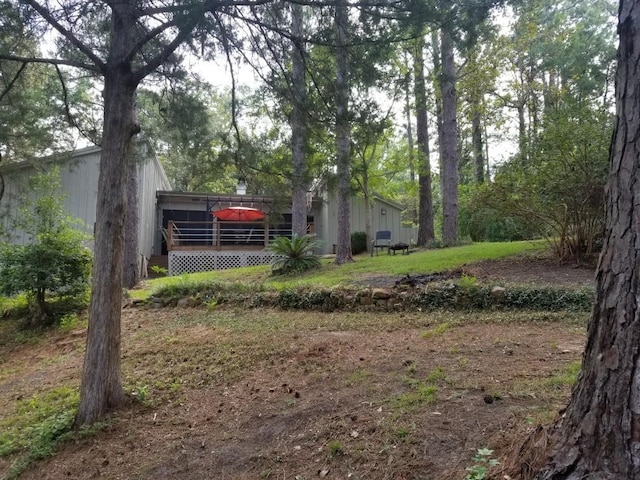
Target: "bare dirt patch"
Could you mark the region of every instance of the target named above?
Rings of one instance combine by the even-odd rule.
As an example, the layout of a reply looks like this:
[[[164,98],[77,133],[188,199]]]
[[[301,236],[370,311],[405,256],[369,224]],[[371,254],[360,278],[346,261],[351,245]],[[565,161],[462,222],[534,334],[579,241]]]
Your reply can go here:
[[[64,445],[51,459],[39,463],[19,477],[26,479],[264,479],[462,479],[477,448],[509,444],[511,437],[539,421],[548,421],[565,402],[569,387],[557,378],[580,359],[584,341],[584,315],[557,313],[451,313],[341,314],[262,311],[181,309],[131,310],[123,312],[124,375],[130,388],[149,388],[147,402],[115,415],[107,428],[93,437]],[[54,334],[34,346],[0,346],[0,404],[12,407],[16,401],[58,384],[78,384],[84,338],[77,334]],[[589,278],[579,269],[563,269],[548,277],[548,266],[534,274],[539,278],[566,279],[565,273],[577,273],[569,283],[578,286]],[[497,274],[505,263],[479,265],[488,278]],[[5,475],[11,459],[0,459],[0,475]],[[252,321],[261,328],[248,328]]]

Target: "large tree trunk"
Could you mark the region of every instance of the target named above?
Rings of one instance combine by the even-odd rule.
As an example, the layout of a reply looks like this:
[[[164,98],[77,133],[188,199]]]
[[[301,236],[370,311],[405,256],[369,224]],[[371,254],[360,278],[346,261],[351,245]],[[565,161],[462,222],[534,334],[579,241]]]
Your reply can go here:
[[[139,237],[138,233],[139,227],[138,198],[138,165],[135,155],[127,161],[126,184],[126,206],[124,234],[125,236],[124,255],[123,278],[123,288],[130,289],[134,287],[140,280],[140,270],[141,264],[139,256]]]
[[[126,398],[122,384],[120,364],[121,350],[121,310],[124,237],[124,221],[126,205],[124,179],[132,138],[138,130],[134,118],[134,100],[137,85],[132,76],[130,63],[122,61],[133,42],[131,36],[136,30],[134,2],[123,2],[113,5],[111,32],[111,52],[107,62],[104,87],[104,121],[96,213],[96,225],[92,290],[87,341],[80,392],[80,402],[76,421],[77,425],[94,423],[111,409],[121,406]]]
[[[307,234],[307,197],[308,183],[306,163],[306,130],[305,115],[306,93],[303,29],[303,6],[292,3],[291,10],[291,29],[293,38],[292,55],[292,114],[291,118],[292,138],[292,158],[293,162],[292,183],[292,229],[294,234],[301,236]]]
[[[582,370],[565,413],[557,422],[552,433],[550,459],[537,478],[547,480],[599,479],[626,480],[640,478],[640,303],[640,248],[640,132],[640,1],[621,0],[619,16],[619,30],[618,70],[616,79],[617,121],[611,152],[611,166],[607,200],[605,241],[597,272],[597,295],[588,330],[588,339],[583,359]]]
[[[424,74],[424,36],[418,36],[415,41],[413,54],[416,121],[417,142],[420,154],[419,159],[419,214],[418,245],[424,247],[435,238],[431,177],[427,106],[426,84]]]
[[[441,45],[442,67],[441,85],[442,99],[442,137],[441,152],[442,156],[441,165],[442,169],[441,174],[443,210],[443,242],[447,245],[455,245],[458,241],[458,177],[457,136],[457,97],[455,85],[456,81],[456,69],[455,65],[453,40],[449,32],[444,27],[441,31]]]
[[[336,149],[338,184],[337,194],[338,198],[338,222],[336,263],[341,264],[353,261],[351,249],[350,234],[350,196],[351,192],[350,185],[350,133],[348,113],[349,90],[348,71],[348,55],[346,42],[348,22],[348,12],[346,0],[337,0],[335,8],[336,54]]]

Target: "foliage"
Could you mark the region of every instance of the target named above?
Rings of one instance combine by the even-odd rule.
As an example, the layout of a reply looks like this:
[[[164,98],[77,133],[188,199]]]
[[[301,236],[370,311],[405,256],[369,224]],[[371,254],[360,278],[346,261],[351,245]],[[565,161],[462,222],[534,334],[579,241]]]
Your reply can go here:
[[[16,478],[31,462],[49,457],[53,452],[58,443],[68,437],[71,430],[78,400],[78,390],[63,386],[54,389],[39,395],[17,401],[15,414],[0,422],[0,458],[22,452],[12,466],[7,478]]]
[[[482,285],[466,286],[449,282],[445,282],[435,285],[431,285],[413,296],[408,300],[410,304],[422,310],[452,309],[495,309],[499,308],[556,311],[562,310],[579,311],[589,311],[593,305],[594,295],[593,289],[584,289],[574,290],[548,287],[511,286],[505,289],[504,297],[499,299],[492,296],[490,285]]]
[[[277,255],[271,265],[273,272],[279,274],[300,273],[310,269],[320,267],[320,258],[314,254],[314,250],[320,246],[319,242],[315,237],[308,235],[299,236],[294,234],[291,239],[284,237],[277,237],[269,247],[269,250]]]
[[[469,204],[470,215],[476,218],[490,211],[496,211],[508,218],[515,218],[531,232],[536,230],[548,238],[559,258],[577,260],[592,257],[600,251],[604,214],[604,189],[608,167],[608,149],[611,131],[610,115],[606,112],[583,107],[574,110],[567,107],[549,115],[548,125],[540,141],[541,146],[530,163],[513,162],[501,168],[492,184],[479,189]]]
[[[351,245],[352,255],[356,255],[367,251],[367,247],[366,232],[353,232],[351,235]]]
[[[469,473],[465,476],[465,480],[481,480],[485,479],[488,472],[491,467],[499,465],[499,462],[491,457],[494,451],[486,448],[477,449],[477,454],[473,457],[473,461],[477,463],[472,466],[464,468]]]
[[[159,265],[152,265],[150,268],[150,270],[156,274],[166,276],[168,273],[168,269]]]
[[[541,232],[538,225],[531,225],[518,216],[499,208],[495,208],[477,203],[478,198],[485,187],[479,186],[463,185],[460,189],[460,199],[459,222],[462,237],[469,238],[476,243],[485,241],[492,242],[519,241],[541,237]]]
[[[55,69],[51,66],[39,64],[26,65],[16,62],[0,61],[0,139],[0,154],[4,161],[14,162],[26,160],[58,149],[69,148],[72,140],[63,110],[55,99],[55,92],[60,91],[60,84]],[[30,30],[21,17],[22,13],[16,2],[2,1],[0,5],[0,52],[7,53],[18,56],[40,56],[38,41],[38,33]],[[67,93],[73,96],[73,88]]]
[[[48,175],[44,174],[34,179],[32,192],[33,197],[26,197],[17,222],[30,237],[32,243],[25,245],[17,245],[3,244],[0,249],[0,292],[5,295],[27,294],[32,316],[31,321],[32,325],[52,322],[51,312],[46,303],[47,295],[52,295],[59,300],[65,298],[83,298],[88,286],[91,264],[91,253],[84,245],[85,235],[73,228],[71,220],[64,215],[62,205],[62,198],[56,195],[57,183],[57,172]]]

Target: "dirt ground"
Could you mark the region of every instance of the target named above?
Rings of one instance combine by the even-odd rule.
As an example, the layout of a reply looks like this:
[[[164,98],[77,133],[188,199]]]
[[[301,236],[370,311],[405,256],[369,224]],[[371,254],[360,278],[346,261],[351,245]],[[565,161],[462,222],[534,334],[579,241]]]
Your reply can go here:
[[[539,422],[549,422],[566,401],[569,386],[554,379],[579,361],[585,339],[584,325],[575,315],[563,322],[563,314],[462,314],[462,322],[443,321],[436,314],[390,313],[382,327],[288,329],[277,335],[277,350],[257,359],[237,378],[185,383],[174,391],[144,405],[137,404],[113,417],[107,428],[92,437],[64,444],[51,459],[34,464],[20,479],[263,479],[463,479],[478,447],[496,448],[495,457]],[[77,384],[82,361],[83,331],[55,335],[35,346],[0,347],[0,404],[6,405],[62,383]],[[123,318],[124,359],[129,377],[142,378],[156,371],[175,372],[188,358],[158,356],[163,343],[147,343],[145,351],[130,351],[133,340],[162,321],[180,334],[167,348],[189,347],[194,353],[226,336],[226,329],[188,322],[189,317],[207,314],[190,309],[126,309]],[[551,261],[502,260],[464,267],[466,273],[482,279],[577,286],[593,284],[593,270],[556,264]],[[331,325],[340,325],[340,314],[324,314]],[[11,459],[0,459],[0,476],[5,475]],[[269,316],[274,312],[244,312],[248,316]],[[229,357],[248,354],[240,348],[228,352]],[[289,321],[295,322],[295,313],[282,313]],[[261,336],[252,347],[260,351]],[[172,364],[159,369],[164,360]]]

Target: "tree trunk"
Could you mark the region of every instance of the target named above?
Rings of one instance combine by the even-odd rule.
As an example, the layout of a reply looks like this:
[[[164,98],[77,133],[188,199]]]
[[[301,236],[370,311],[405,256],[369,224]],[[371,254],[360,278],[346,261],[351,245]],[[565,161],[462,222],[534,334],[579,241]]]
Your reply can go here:
[[[443,28],[441,34],[442,75],[441,79],[442,105],[442,142],[441,149],[442,157],[441,166],[443,213],[443,242],[447,245],[455,245],[458,241],[458,184],[457,131],[457,98],[455,85],[456,79],[453,39],[447,30]]]
[[[640,1],[621,0],[618,30],[620,37],[616,83],[617,118],[610,159],[611,166],[607,197],[605,241],[597,272],[597,295],[588,330],[588,339],[583,359],[582,370],[565,413],[557,422],[552,433],[549,462],[536,478],[547,480],[600,479],[623,480],[640,478],[640,305],[638,301],[640,293],[640,196],[640,85]]]
[[[353,261],[351,249],[350,234],[350,198],[351,194],[350,183],[350,133],[348,113],[349,90],[348,69],[348,54],[346,41],[348,24],[348,12],[346,0],[336,0],[335,12],[336,47],[335,51],[336,59],[336,149],[338,184],[337,192],[338,200],[338,222],[336,263],[341,264]]]
[[[483,93],[480,83],[471,82],[468,102],[469,103],[471,122],[471,131],[472,147],[474,166],[474,178],[476,183],[480,184],[484,183],[485,177],[485,151],[483,138],[484,132],[482,119],[483,107]],[[481,68],[478,62],[478,49],[474,47],[468,53],[467,61],[471,71],[480,69]]]
[[[414,146],[412,128],[411,105],[410,99],[411,79],[411,73],[407,56],[407,52],[405,50],[405,65],[407,69],[405,80],[406,84],[405,95],[405,104],[406,126],[408,150],[409,174],[411,183],[415,182]]]
[[[292,55],[292,113],[291,118],[292,140],[292,159],[293,163],[292,182],[292,227],[293,233],[303,237],[307,232],[307,197],[308,183],[306,163],[306,131],[305,114],[306,90],[303,33],[303,6],[292,3],[291,10],[291,29],[293,38]]]
[[[126,205],[124,179],[132,138],[138,130],[134,118],[134,102],[137,85],[132,76],[130,62],[123,61],[130,47],[134,42],[132,36],[136,28],[136,17],[135,2],[122,2],[113,5],[110,40],[111,48],[106,68],[104,83],[104,121],[97,201],[93,276],[87,341],[80,392],[80,402],[75,425],[90,424],[100,419],[107,412],[124,404],[126,398],[122,384],[120,364],[121,348],[121,311],[124,238],[124,221]]]
[[[366,153],[366,147],[362,153],[362,168],[361,189],[364,195],[365,213],[365,232],[367,249],[368,251],[373,240],[373,201],[370,188],[369,175],[369,169],[370,163],[367,162]],[[376,154],[372,153],[372,157]],[[373,150],[375,151],[375,146]]]
[[[123,278],[123,288],[130,289],[134,287],[140,280],[139,236],[138,235],[139,226],[138,199],[138,165],[135,156],[127,161],[126,184],[126,206],[124,234],[125,236],[124,255]]]
[[[437,134],[438,156],[440,173],[442,170],[442,142],[442,86],[442,80],[441,82],[442,72],[441,57],[440,40],[437,29],[433,29],[432,32],[431,39],[433,63],[433,86],[436,93],[434,96],[435,98],[436,125]],[[442,175],[440,175],[440,182],[442,186]]]
[[[472,138],[474,161],[474,175],[476,183],[480,184],[484,183],[485,177],[484,167],[485,169],[484,149],[483,132],[480,109],[480,103],[478,99],[474,98],[472,107],[473,111],[472,116]]]
[[[420,152],[419,161],[419,214],[418,245],[424,247],[435,238],[434,228],[433,207],[430,162],[426,87],[424,73],[424,37],[418,36],[415,41],[413,56],[414,66],[414,82],[415,94],[417,144]]]

